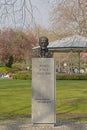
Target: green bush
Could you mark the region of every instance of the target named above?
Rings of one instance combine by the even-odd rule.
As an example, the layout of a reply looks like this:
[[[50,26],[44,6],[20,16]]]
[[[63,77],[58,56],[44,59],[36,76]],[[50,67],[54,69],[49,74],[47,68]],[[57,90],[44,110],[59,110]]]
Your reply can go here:
[[[4,67],[0,67],[0,72],[3,73],[8,73],[13,71],[12,68]]]
[[[67,74],[63,74],[61,75],[57,75],[56,78],[58,80],[87,80],[87,74],[71,74],[73,75]],[[22,80],[32,79],[32,72],[30,71],[28,72],[20,72],[13,75],[13,79],[24,79]]]
[[[6,66],[5,65],[1,60],[0,62],[0,67]]]
[[[22,70],[21,65],[21,63],[14,63],[12,66],[12,68],[16,71],[21,71]]]
[[[13,68],[18,71],[22,71],[27,69],[26,68],[29,66],[30,68],[30,64],[20,63],[15,63],[12,65],[12,69]]]
[[[57,75],[56,78],[58,80],[87,80],[87,74],[71,74],[73,75],[67,74],[63,74],[65,75]]]
[[[24,80],[31,79],[31,71],[27,72],[20,72],[13,75],[13,79],[20,79]]]

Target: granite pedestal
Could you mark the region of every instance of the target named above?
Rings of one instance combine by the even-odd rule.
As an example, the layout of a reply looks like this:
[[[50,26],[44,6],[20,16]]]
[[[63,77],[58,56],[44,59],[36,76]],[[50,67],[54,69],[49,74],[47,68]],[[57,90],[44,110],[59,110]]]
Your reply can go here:
[[[38,123],[36,124],[55,124],[56,122],[56,118],[55,97],[55,85],[56,81],[55,72],[55,63],[53,58],[33,58],[32,61],[32,123],[34,124]]]

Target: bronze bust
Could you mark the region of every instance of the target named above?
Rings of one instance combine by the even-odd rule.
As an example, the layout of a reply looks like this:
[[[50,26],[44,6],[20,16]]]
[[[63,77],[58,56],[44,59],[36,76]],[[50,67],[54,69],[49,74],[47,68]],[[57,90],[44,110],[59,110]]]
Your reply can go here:
[[[39,38],[39,42],[40,48],[38,53],[38,57],[45,58],[51,58],[52,57],[52,53],[49,51],[47,47],[49,43],[48,40],[48,38],[44,36],[43,36]]]

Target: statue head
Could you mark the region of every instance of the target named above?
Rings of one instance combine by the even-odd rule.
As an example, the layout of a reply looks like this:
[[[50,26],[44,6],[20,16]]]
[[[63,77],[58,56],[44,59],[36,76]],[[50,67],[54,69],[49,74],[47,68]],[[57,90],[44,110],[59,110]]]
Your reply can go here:
[[[49,43],[48,40],[48,38],[44,36],[43,36],[39,38],[39,44],[42,49],[46,49]]]

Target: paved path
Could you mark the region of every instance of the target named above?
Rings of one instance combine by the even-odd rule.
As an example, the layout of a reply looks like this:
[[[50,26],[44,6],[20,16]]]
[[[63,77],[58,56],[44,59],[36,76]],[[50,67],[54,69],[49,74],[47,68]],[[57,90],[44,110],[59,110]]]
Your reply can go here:
[[[75,121],[70,122],[72,121],[64,121],[58,120],[55,126],[50,125],[46,125],[42,126],[32,125],[29,120],[23,121],[19,120],[17,121],[6,121],[0,122],[0,130],[87,130],[87,123],[73,122]]]

